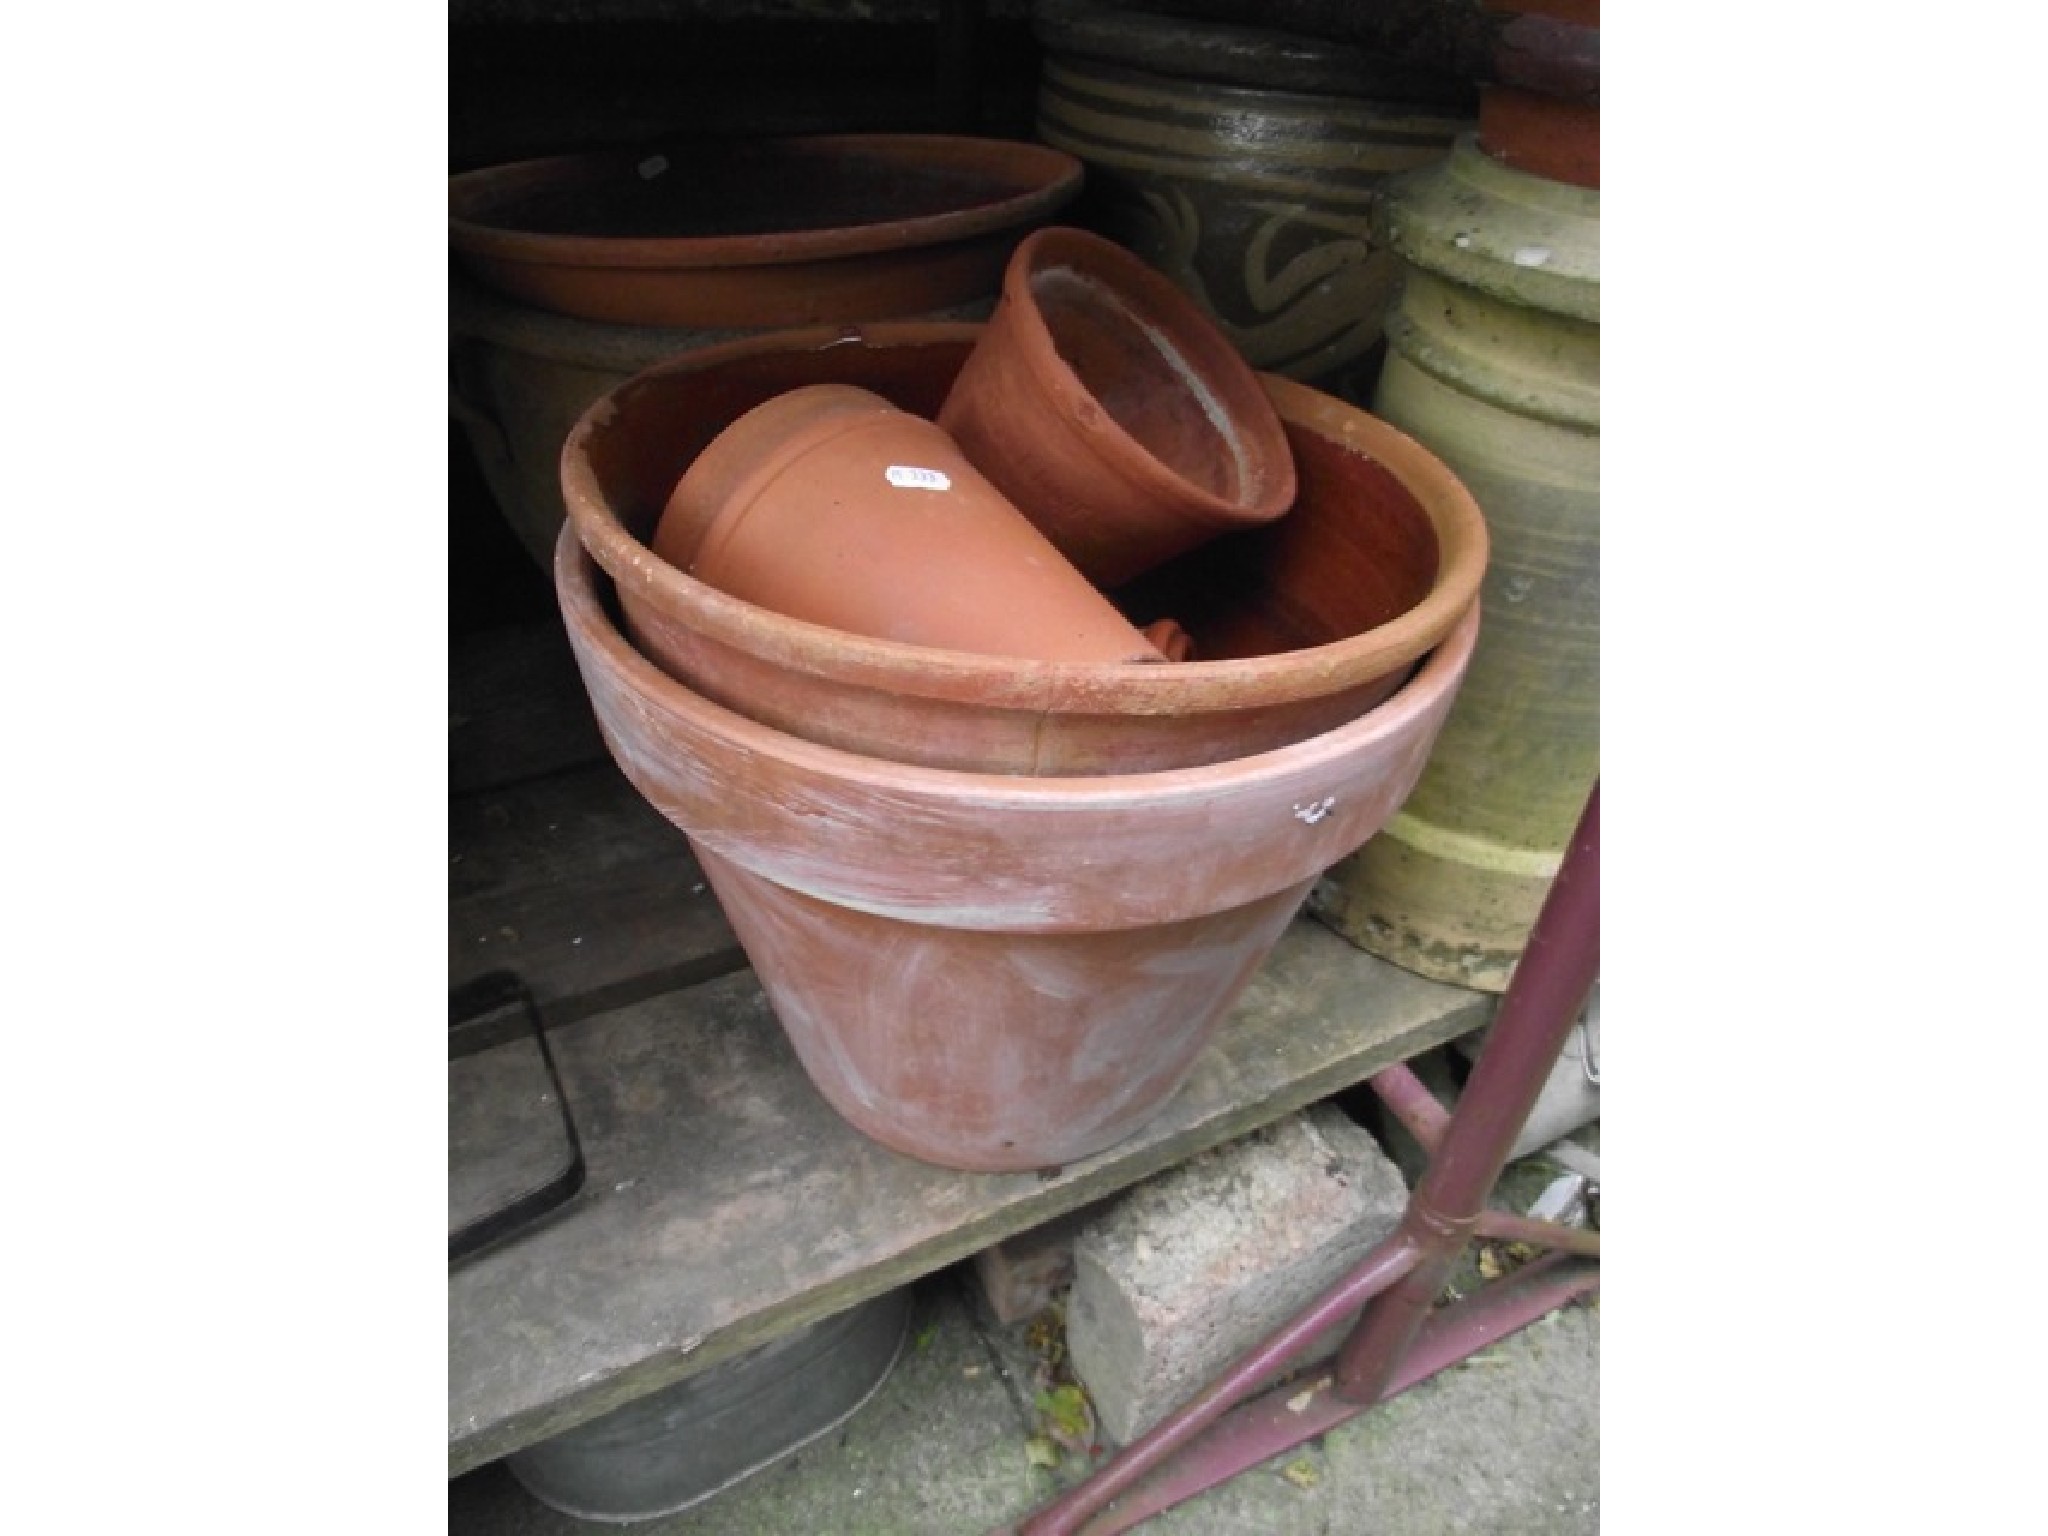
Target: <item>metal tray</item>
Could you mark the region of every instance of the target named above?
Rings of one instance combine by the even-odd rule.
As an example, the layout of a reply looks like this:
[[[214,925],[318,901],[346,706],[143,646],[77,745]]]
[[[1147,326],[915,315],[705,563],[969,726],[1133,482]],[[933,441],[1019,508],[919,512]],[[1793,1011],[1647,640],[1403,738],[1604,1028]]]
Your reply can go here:
[[[622,1522],[650,1519],[684,1510],[771,1465],[846,1420],[882,1385],[900,1354],[911,1312],[911,1288],[906,1285],[803,1328],[579,1427],[506,1457],[506,1468],[535,1498],[564,1514],[589,1521]]]

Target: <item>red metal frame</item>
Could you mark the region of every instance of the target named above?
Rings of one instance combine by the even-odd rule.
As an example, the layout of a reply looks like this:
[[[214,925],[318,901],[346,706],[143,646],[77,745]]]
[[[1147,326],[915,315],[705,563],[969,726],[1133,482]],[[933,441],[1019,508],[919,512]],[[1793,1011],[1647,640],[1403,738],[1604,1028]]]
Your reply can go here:
[[[1404,1064],[1387,1068],[1369,1080],[1373,1090],[1430,1155],[1398,1228],[1328,1293],[1243,1356],[1195,1397],[1076,1485],[999,1536],[1102,1536],[1125,1530],[1318,1435],[1598,1288],[1598,1233],[1488,1210],[1485,1205],[1591,991],[1599,966],[1599,786],[1596,782],[1455,1112],[1447,1112]],[[1450,1306],[1434,1306],[1457,1260],[1474,1237],[1520,1242],[1551,1250]],[[1300,1375],[1255,1397],[1249,1395],[1363,1303],[1363,1310],[1338,1353],[1308,1380]]]

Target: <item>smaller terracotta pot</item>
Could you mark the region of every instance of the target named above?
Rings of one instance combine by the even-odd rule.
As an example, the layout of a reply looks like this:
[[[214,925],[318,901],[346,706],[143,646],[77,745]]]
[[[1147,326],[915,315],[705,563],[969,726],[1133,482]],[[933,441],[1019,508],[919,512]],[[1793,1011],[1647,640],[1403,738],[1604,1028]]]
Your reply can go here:
[[[1038,231],[1020,243],[1006,267],[1001,300],[937,417],[974,464],[1096,585],[1111,589],[1220,533],[1272,521],[1292,506],[1298,482],[1285,430],[1253,371],[1209,317],[1165,276],[1110,240],[1057,225]]]
[[[1599,189],[1599,106],[1560,100],[1534,92],[1502,86],[1482,87],[1477,146],[1494,159],[1529,174],[1591,190]]]
[[[1163,662],[1167,658],[1073,567],[1032,523],[981,475],[940,427],[861,387],[825,382],[789,390],[747,411],[716,437],[681,476],[667,502],[652,543],[657,555],[712,587],[776,613],[858,635],[978,654],[1068,662]],[[637,642],[681,678],[688,663],[663,651],[662,626],[632,624]]]
[[[1476,142],[1483,153],[1526,174],[1594,191],[1599,189],[1599,0],[1487,0],[1501,26],[1498,42],[1503,73],[1481,86]]]

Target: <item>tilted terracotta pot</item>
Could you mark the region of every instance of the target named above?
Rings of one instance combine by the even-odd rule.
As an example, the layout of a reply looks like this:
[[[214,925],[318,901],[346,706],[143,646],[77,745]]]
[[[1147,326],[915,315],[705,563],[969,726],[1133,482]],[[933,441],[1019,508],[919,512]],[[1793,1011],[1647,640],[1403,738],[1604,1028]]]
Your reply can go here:
[[[569,635],[605,739],[629,781],[688,836],[806,1072],[833,1109],[875,1141],[953,1169],[1018,1171],[1063,1165],[1103,1150],[1135,1131],[1170,1098],[1321,872],[1374,834],[1410,791],[1458,687],[1479,626],[1474,607],[1396,695],[1359,719],[1289,747],[1210,766],[1147,774],[1045,779],[939,770],[847,753],[770,728],[712,703],[652,665],[620,631],[612,587],[569,527],[557,545],[556,584]]]
[[[1432,454],[1360,409],[1284,379],[1263,380],[1287,428],[1303,488],[1293,511],[1269,525],[1219,538],[1118,594],[1134,624],[1174,618],[1193,635],[1197,660],[1172,667],[1023,662],[877,640],[790,618],[718,591],[657,556],[648,544],[671,490],[703,447],[747,410],[794,387],[822,382],[854,383],[922,416],[934,416],[980,331],[973,325],[899,321],[843,331],[822,328],[750,338],[666,361],[607,392],[586,411],[563,447],[560,477],[572,527],[617,586],[637,628],[696,692],[769,725],[847,750],[931,766],[1049,775],[1132,772],[1210,763],[1286,745],[1356,718],[1393,690],[1474,604],[1487,563],[1487,531],[1472,497]]]
[[[1052,225],[1020,242],[1006,267],[1001,300],[937,417],[967,455],[1093,582],[1112,588],[1225,531],[1265,523],[1285,513],[1296,498],[1297,478],[1286,434],[1252,370],[1208,315],[1166,277],[1109,240],[1081,230]]]
[[[1163,662],[1165,658],[976,470],[938,426],[854,385],[817,383],[779,395],[742,415],[698,456],[672,492],[652,543],[656,554],[719,590],[779,613],[860,635],[997,656],[1079,662]],[[640,630],[628,609],[628,629],[653,657],[663,659],[660,629]]]

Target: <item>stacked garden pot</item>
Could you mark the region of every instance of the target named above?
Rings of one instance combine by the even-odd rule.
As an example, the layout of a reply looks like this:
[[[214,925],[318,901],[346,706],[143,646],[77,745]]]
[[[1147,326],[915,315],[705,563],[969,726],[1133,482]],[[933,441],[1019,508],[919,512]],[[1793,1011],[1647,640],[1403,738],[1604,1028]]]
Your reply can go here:
[[[1067,0],[1042,0],[1034,9],[1034,29],[1045,50],[1035,119],[1038,136],[1086,163],[1088,181],[1071,217],[1138,253],[1201,303],[1250,363],[1359,402],[1367,399],[1382,356],[1381,330],[1400,264],[1372,232],[1369,213],[1381,187],[1392,175],[1441,161],[1455,136],[1473,125],[1473,87],[1453,74],[1395,62],[1337,41]]]
[[[1494,552],[1483,592],[1488,624],[1460,699],[1416,792],[1389,826],[1317,891],[1316,911],[1363,948],[1425,975],[1493,992],[1505,989],[1598,771],[1599,347],[1598,103],[1493,86],[1484,95],[1479,132],[1461,139],[1446,164],[1390,186],[1379,227],[1408,265],[1400,297],[1387,322],[1390,350],[1372,409],[1428,446],[1470,487],[1487,516]],[[1597,39],[1597,7],[1568,0],[1532,0],[1525,8],[1557,24],[1533,35]]]
[[[451,404],[507,523],[544,570],[563,519],[558,478],[560,447],[582,410],[607,390],[664,358],[763,329],[919,315],[978,319],[992,306],[1010,250],[1079,195],[1083,171],[1073,157],[1041,145],[943,135],[821,135],[560,156],[464,172],[450,181]]]
[[[570,518],[556,546],[557,593],[601,730],[627,778],[688,836],[807,1074],[833,1109],[875,1141],[943,1166],[1004,1172],[1057,1167],[1108,1149],[1163,1107],[1322,873],[1385,825],[1419,775],[1472,654],[1486,553],[1485,527],[1469,494],[1435,457],[1361,410],[1281,378],[1262,381],[1292,446],[1301,494],[1284,518],[1223,537],[1156,572],[1206,660],[1177,665],[1023,660],[895,643],[793,619],[716,590],[656,555],[648,543],[675,486],[704,448],[749,411],[803,386],[849,385],[935,418],[984,328],[908,323],[838,331],[783,332],[672,359],[607,393],[582,416],[564,448],[561,483]],[[631,631],[660,621],[659,644],[643,649]]]

